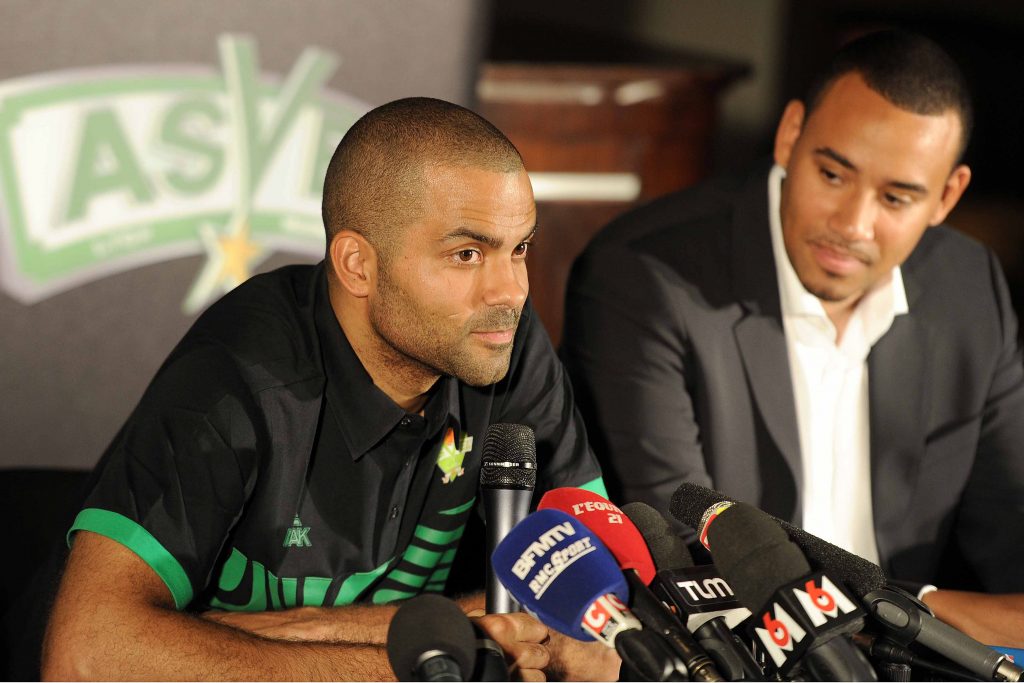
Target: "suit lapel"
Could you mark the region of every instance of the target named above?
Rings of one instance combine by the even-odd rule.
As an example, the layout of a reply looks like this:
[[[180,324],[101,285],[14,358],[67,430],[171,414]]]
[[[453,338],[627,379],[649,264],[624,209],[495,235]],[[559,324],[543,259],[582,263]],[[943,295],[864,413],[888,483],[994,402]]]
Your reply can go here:
[[[737,296],[746,313],[734,326],[734,333],[754,399],[768,431],[790,469],[798,487],[803,477],[796,414],[773,255],[768,217],[767,178],[765,173],[756,173],[749,178],[737,205],[732,227],[733,270]]]
[[[923,322],[914,316],[914,283],[904,270],[904,281],[911,313],[896,317],[891,328],[873,347],[868,357],[872,504],[877,541],[881,558],[891,556],[886,532],[900,526],[906,515],[918,466],[924,451],[925,429],[926,370],[925,361],[929,356],[930,337]]]

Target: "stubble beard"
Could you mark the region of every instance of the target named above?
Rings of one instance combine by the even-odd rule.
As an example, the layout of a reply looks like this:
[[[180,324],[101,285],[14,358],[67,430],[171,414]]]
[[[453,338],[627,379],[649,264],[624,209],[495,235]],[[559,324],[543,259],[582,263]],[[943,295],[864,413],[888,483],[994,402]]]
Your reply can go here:
[[[513,342],[491,351],[486,361],[473,358],[471,334],[475,330],[505,329],[518,326],[520,312],[511,308],[491,308],[472,318],[460,329],[445,328],[443,321],[421,310],[404,291],[383,275],[378,284],[378,301],[370,309],[370,323],[377,336],[383,343],[388,367],[414,381],[423,381],[443,375],[450,375],[471,386],[481,387],[493,384],[504,378],[509,369]]]

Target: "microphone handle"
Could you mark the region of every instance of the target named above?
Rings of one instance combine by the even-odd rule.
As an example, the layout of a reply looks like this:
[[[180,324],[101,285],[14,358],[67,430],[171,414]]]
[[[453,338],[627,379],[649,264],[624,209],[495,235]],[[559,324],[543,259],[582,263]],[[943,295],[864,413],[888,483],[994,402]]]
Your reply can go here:
[[[471,680],[485,682],[506,682],[510,680],[508,671],[503,652],[496,642],[486,637],[479,637],[477,641],[477,656],[472,678]]]
[[[433,683],[461,682],[465,680],[460,667],[454,658],[445,653],[435,650],[424,654],[415,669],[416,680]]]
[[[633,612],[645,627],[660,634],[682,661],[692,680],[697,681],[716,682],[725,680],[717,669],[714,662],[697,642],[695,638],[642,581],[634,570],[625,570],[624,574],[630,589]]]
[[[485,509],[487,553],[486,613],[491,614],[505,614],[519,611],[519,604],[501,583],[493,569],[491,557],[496,547],[512,528],[528,515],[533,492],[529,489],[491,488],[482,488],[482,495]]]
[[[986,646],[918,608],[914,601],[897,591],[883,588],[864,595],[864,601],[870,611],[902,645],[916,642],[954,662],[982,680],[993,680],[1018,681],[1024,678],[1024,671],[1002,654]]]
[[[766,681],[766,677],[750,651],[726,624],[724,617],[718,616],[707,621],[694,631],[694,636],[715,663],[725,678],[730,681]]]
[[[812,676],[812,680],[821,681],[879,681],[877,674],[864,654],[859,650],[843,635],[838,635],[818,645],[813,647],[804,654],[802,665]]]

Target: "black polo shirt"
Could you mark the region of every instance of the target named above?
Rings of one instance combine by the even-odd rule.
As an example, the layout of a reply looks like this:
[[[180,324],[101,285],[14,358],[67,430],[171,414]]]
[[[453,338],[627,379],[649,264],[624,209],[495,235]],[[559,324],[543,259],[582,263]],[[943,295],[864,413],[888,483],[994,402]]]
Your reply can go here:
[[[385,603],[427,591],[442,592],[460,539],[476,502],[482,441],[488,425],[500,421],[533,426],[538,440],[538,495],[556,486],[582,486],[605,493],[599,471],[588,447],[565,374],[528,302],[517,332],[508,376],[496,385],[477,389],[445,376],[434,387],[421,415],[407,414],[374,385],[333,316],[322,266],[291,266],[250,279],[204,313],[171,354],[97,467],[96,485],[70,531],[84,529],[108,536],[132,549],[165,581],[179,608],[274,609],[300,605],[330,606],[361,602]]]

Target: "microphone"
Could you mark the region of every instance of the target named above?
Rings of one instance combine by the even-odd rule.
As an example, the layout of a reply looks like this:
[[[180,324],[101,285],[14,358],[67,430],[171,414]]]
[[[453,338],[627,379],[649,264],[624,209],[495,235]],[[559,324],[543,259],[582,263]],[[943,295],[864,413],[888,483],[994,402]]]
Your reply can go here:
[[[669,523],[660,512],[646,503],[634,502],[621,507],[647,541],[657,573],[652,588],[686,620],[686,625],[728,681],[765,680],[763,672],[750,651],[732,630],[751,615],[750,611],[738,603],[730,586],[718,574],[713,564],[696,568],[685,543],[673,531]]]
[[[1012,662],[1006,655],[984,645],[919,608],[915,599],[893,588],[881,588],[864,595],[863,600],[869,611],[886,630],[887,636],[898,644],[907,645],[916,642],[945,657],[981,679],[999,681],[1020,681],[1024,675],[1024,669]]]
[[[894,641],[905,644],[917,642],[957,664],[977,677],[989,680],[1019,681],[1024,679],[1024,670],[1003,654],[988,647],[934,617],[926,606],[899,590],[886,585],[887,579],[878,565],[827,542],[805,531],[762,512],[764,516],[776,521],[812,563],[838,579],[860,597],[877,624],[881,626]],[[706,527],[702,517],[713,518],[716,509],[732,502],[725,494],[691,483],[683,483],[673,495],[669,510],[676,519],[698,530]],[[706,539],[702,533],[702,540],[707,546]]]
[[[608,548],[624,574],[631,590],[633,611],[644,626],[658,632],[668,643],[682,660],[693,680],[706,681],[719,681],[724,680],[712,661],[690,632],[683,627],[647,585],[655,578],[655,568],[643,537],[629,518],[618,507],[596,494],[582,489],[567,487],[552,490],[545,494],[538,505],[538,509],[556,509],[573,515],[595,533]]]
[[[741,502],[709,510],[699,534],[706,541],[717,566],[734,590],[740,602],[752,610],[751,637],[781,674],[788,677],[802,669],[821,681],[876,681],[877,676],[864,655],[843,637],[863,629],[864,611],[827,574],[812,571],[804,554],[789,538],[784,530],[762,511]]]
[[[655,577],[655,568],[643,536],[623,510],[598,494],[575,487],[563,487],[550,490],[544,494],[538,504],[537,509],[551,509],[560,510],[573,516],[597,535],[606,546],[623,571],[634,570],[646,586]]]
[[[762,514],[783,528],[791,540],[801,549],[807,560],[816,567],[827,570],[830,575],[859,596],[886,585],[888,579],[878,565],[834,545],[761,510]],[[713,517],[716,506],[731,504],[734,500],[719,492],[687,481],[679,487],[673,495],[670,505],[670,512],[676,519],[700,532]],[[707,539],[701,534],[701,543],[708,548]],[[706,522],[703,518],[706,512],[710,518]]]
[[[518,606],[496,576],[490,561],[496,547],[506,534],[528,514],[536,481],[536,444],[533,430],[524,424],[498,423],[488,426],[482,451],[480,483],[485,512],[488,567],[485,602],[486,612],[492,614],[518,612]]]
[[[474,621],[472,625],[476,636],[476,655],[475,666],[470,680],[476,681],[499,682],[509,682],[509,673],[503,652],[500,646],[487,635]]]
[[[454,602],[437,594],[422,594],[403,603],[392,619],[387,634],[386,649],[391,667],[400,681],[464,681],[473,670],[476,655],[477,639],[470,621]]]
[[[688,680],[685,666],[653,632],[645,632],[641,624],[626,605],[629,594],[626,580],[608,549],[592,531],[563,511],[544,508],[529,515],[505,536],[493,553],[492,564],[499,579],[526,611],[557,631],[584,641],[596,640],[615,649],[623,660],[623,669],[638,680]]]

